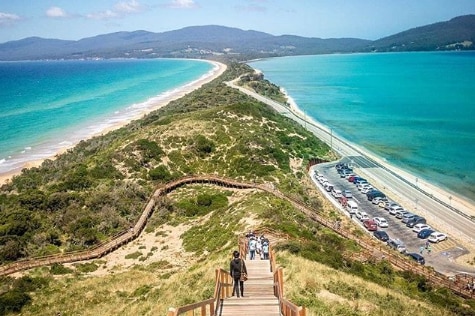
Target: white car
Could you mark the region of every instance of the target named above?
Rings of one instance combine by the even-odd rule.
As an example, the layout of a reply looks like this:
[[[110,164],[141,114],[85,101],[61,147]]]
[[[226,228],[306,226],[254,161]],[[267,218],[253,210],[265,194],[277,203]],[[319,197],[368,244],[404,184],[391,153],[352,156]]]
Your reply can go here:
[[[360,219],[361,222],[366,222],[364,221],[370,220],[370,218],[368,214],[364,213],[364,215],[363,213]]]
[[[386,219],[382,217],[375,217],[374,220],[379,227],[384,228],[388,227],[388,223]]]
[[[389,213],[392,215],[397,215],[395,214],[399,211],[403,211],[404,209],[402,207],[398,205],[395,205],[389,208]]]
[[[357,211],[356,213],[356,217],[361,221],[368,219],[369,219],[369,215],[364,211]]]
[[[369,187],[365,187],[360,191],[365,194],[373,190],[374,188],[371,186],[367,186]]]
[[[373,187],[368,183],[362,183],[364,184],[359,184],[357,187],[359,191],[361,191],[365,188],[369,187]]]
[[[386,198],[380,197],[375,197],[371,202],[373,203],[371,204],[378,205],[379,205],[380,202],[385,202]]]
[[[412,228],[413,232],[419,233],[421,231],[425,229],[431,229],[431,227],[430,226],[426,224],[420,223],[421,224],[417,224]]]
[[[438,232],[434,232],[428,237],[428,241],[435,243],[437,243],[439,242],[447,239],[447,235],[443,234],[445,233]]]
[[[332,191],[332,195],[336,198],[340,198],[342,195],[342,191],[338,189],[333,189]]]

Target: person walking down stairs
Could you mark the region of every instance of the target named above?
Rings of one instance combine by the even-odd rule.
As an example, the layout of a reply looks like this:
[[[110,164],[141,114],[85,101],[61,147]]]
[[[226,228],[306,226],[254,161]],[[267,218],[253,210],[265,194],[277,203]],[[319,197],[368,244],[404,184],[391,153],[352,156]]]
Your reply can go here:
[[[244,276],[248,277],[247,276],[247,269],[244,261],[240,257],[239,251],[233,251],[233,258],[230,263],[230,274],[233,279],[233,288],[232,297],[236,292],[238,299],[240,296],[244,297]]]

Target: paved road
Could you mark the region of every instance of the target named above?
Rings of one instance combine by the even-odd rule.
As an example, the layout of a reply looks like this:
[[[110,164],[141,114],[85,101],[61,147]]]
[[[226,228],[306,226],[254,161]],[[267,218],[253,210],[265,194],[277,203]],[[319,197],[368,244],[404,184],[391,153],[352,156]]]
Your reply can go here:
[[[450,239],[455,239],[464,243],[469,246],[475,247],[475,217],[469,212],[474,210],[460,204],[456,204],[461,208],[455,208],[455,198],[445,201],[443,196],[436,196],[423,186],[423,182],[416,179],[410,181],[399,174],[397,170],[383,164],[359,147],[351,144],[334,134],[332,130],[315,122],[308,121],[305,115],[296,112],[284,105],[269,99],[233,83],[237,80],[226,83],[231,87],[235,88],[268,105],[281,114],[294,120],[316,135],[320,139],[325,142],[335,151],[352,164],[356,173],[366,178],[371,183],[405,208],[415,213],[425,217],[432,226],[448,235]]]

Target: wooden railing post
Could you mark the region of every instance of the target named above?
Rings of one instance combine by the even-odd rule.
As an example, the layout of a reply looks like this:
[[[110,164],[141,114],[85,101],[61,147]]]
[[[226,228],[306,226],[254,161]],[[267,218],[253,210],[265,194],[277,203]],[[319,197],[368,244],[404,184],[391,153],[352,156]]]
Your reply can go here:
[[[279,288],[280,298],[282,298],[284,297],[283,278],[283,268],[279,267],[277,271],[278,272],[278,276]]]

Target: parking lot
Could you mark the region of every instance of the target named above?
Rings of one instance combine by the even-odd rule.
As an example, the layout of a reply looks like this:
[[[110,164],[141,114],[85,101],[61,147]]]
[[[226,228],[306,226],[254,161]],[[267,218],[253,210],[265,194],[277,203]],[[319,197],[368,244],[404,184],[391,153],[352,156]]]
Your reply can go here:
[[[366,212],[370,218],[378,217],[382,217],[386,219],[388,223],[388,228],[383,228],[379,227],[376,229],[385,231],[389,236],[390,239],[398,239],[402,241],[405,246],[408,253],[414,252],[419,253],[421,246],[425,246],[427,239],[421,239],[417,237],[417,233],[412,231],[412,228],[407,227],[401,220],[390,214],[387,210],[372,203],[365,194],[358,190],[356,185],[340,175],[335,167],[337,163],[330,163],[313,166],[310,175],[315,184],[340,210],[345,215],[352,218],[353,221],[369,234],[373,235],[373,232],[367,231],[363,224],[355,215],[351,216],[346,207],[341,205],[339,199],[334,197],[328,187],[323,186],[316,177],[317,174],[323,177],[333,186],[333,190],[342,190],[340,191],[350,190],[353,196],[347,200],[354,200],[358,206],[358,210]],[[438,243],[430,243],[431,249],[431,254],[428,254],[425,248],[423,254],[428,265],[433,265],[438,254],[445,254],[450,253],[449,250],[456,249],[463,249],[450,235],[447,239]],[[417,209],[409,209],[401,205],[404,209],[419,216]],[[436,223],[426,222],[436,231],[438,231]],[[384,187],[382,188],[374,188],[380,191],[384,192]],[[383,245],[387,243],[380,241]]]

